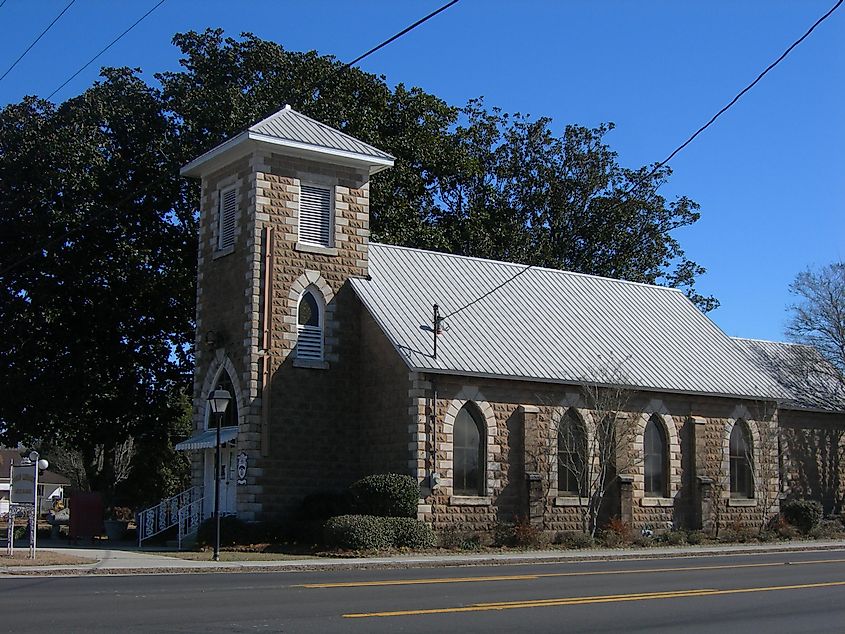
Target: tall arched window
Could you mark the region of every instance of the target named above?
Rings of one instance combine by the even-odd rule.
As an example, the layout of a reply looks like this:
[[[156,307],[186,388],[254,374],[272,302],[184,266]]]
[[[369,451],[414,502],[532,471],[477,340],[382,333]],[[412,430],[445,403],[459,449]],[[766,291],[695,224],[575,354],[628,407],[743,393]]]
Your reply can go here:
[[[565,496],[580,496],[585,492],[586,472],[585,474],[586,440],[583,425],[575,413],[570,409],[562,418],[558,432],[558,494]]]
[[[730,484],[730,496],[736,498],[754,498],[753,476],[751,468],[753,463],[752,445],[750,441],[747,426],[743,421],[737,421],[731,432],[729,442]]]
[[[297,314],[297,326],[298,334],[296,350],[296,357],[300,359],[323,360],[323,318],[322,303],[310,287],[302,295],[299,302]]]
[[[227,371],[224,368],[212,390],[226,390],[230,395],[230,399],[221,421],[221,427],[238,426],[238,409],[236,392],[232,381]],[[207,420],[207,427],[210,429],[216,426],[216,419],[209,413]]]
[[[650,497],[664,497],[668,496],[666,487],[668,474],[667,463],[668,452],[666,437],[662,425],[653,415],[646,425],[644,436],[644,460],[645,494]]]
[[[479,415],[471,405],[467,404],[459,412],[456,417],[453,429],[453,469],[454,473],[453,490],[456,495],[479,496],[484,495],[484,479],[486,468],[484,457],[484,442],[485,434],[484,425]]]

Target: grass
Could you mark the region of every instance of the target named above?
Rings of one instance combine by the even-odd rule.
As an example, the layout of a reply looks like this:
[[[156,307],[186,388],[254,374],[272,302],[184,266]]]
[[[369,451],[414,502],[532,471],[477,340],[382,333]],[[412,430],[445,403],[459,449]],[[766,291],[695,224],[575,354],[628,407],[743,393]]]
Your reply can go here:
[[[90,564],[95,563],[95,560],[90,559],[47,550],[37,550],[35,560],[29,558],[29,552],[27,547],[23,549],[16,549],[15,554],[10,557],[4,552],[0,554],[0,567],[41,566],[76,565]]]

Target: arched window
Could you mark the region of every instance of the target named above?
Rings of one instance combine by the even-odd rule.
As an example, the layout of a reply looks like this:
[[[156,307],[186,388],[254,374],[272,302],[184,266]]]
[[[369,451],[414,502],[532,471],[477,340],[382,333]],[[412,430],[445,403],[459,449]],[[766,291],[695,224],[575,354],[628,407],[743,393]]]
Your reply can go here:
[[[226,390],[230,395],[230,399],[221,421],[221,427],[238,426],[238,409],[236,392],[232,381],[227,371],[223,369],[220,374],[216,383],[212,389],[215,390]],[[207,419],[207,428],[211,429],[217,426],[215,417],[211,414],[209,408],[209,415]]]
[[[668,474],[667,461],[668,454],[666,437],[662,425],[653,415],[646,425],[644,436],[644,461],[645,495],[651,497],[667,497],[666,483]]]
[[[746,424],[742,421],[737,421],[731,432],[729,442],[730,484],[730,496],[736,498],[754,498],[753,477],[751,467],[753,463],[752,445],[749,441],[749,436]]]
[[[586,441],[583,425],[571,408],[562,418],[558,432],[558,495],[575,496],[583,495],[585,491],[586,472],[585,474]]]
[[[456,495],[479,496],[484,495],[484,478],[486,470],[484,456],[485,449],[484,445],[485,431],[479,415],[468,403],[459,412],[456,417],[453,429],[453,461],[454,473],[453,490]]]
[[[311,289],[306,289],[300,299],[297,314],[297,324],[298,334],[296,350],[296,357],[300,359],[323,360],[323,325],[322,302]]]

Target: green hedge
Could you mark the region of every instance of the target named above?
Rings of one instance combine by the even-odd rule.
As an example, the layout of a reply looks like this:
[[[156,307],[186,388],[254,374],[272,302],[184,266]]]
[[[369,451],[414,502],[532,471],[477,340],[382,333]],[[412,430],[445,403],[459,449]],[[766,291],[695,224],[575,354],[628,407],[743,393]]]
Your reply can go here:
[[[806,535],[818,527],[823,517],[823,507],[818,501],[812,500],[795,499],[785,502],[782,506],[781,511],[786,521]]]
[[[246,523],[234,516],[221,516],[220,521],[220,546],[231,546],[250,543],[251,539],[251,529]],[[197,544],[200,546],[213,546],[215,541],[216,527],[215,519],[212,517],[207,519],[200,525],[197,535]]]
[[[420,493],[419,486],[415,478],[405,475],[389,473],[368,476],[352,484],[349,488],[354,509],[357,514],[387,517],[400,517],[415,518],[417,514],[417,508]]]
[[[368,515],[346,515],[332,518],[324,524],[324,538],[329,547],[352,550],[375,550],[394,547],[421,548],[433,547],[437,541],[431,528],[423,522],[412,518],[392,517],[383,517]]]

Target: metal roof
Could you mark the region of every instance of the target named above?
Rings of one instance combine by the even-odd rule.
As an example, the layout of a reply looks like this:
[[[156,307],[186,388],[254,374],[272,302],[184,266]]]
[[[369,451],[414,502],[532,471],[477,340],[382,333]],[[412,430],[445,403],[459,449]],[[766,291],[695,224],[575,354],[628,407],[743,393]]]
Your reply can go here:
[[[845,411],[845,383],[835,368],[813,347],[799,344],[752,339],[734,338],[747,354],[753,363],[773,377],[789,394],[789,398],[784,402],[784,406],[800,409],[815,409],[829,411]]]
[[[175,449],[179,451],[214,448],[216,447],[216,428],[202,431],[187,439],[175,445]],[[231,426],[229,427],[221,427],[220,432],[220,438],[221,444],[234,440],[238,434],[238,426]]]
[[[351,279],[354,290],[411,369],[420,371],[577,384],[625,385],[646,390],[759,398],[782,398],[784,390],[749,360],[743,350],[704,315],[679,290],[544,268],[531,268],[485,298],[444,321],[445,330],[438,338],[437,359],[432,356],[432,305],[438,303],[442,315],[448,315],[526,269],[522,265],[371,243],[369,251],[369,280]]]
[[[249,131],[258,134],[279,139],[345,152],[392,161],[394,157],[387,153],[296,111],[286,105],[283,109],[250,127]]]

